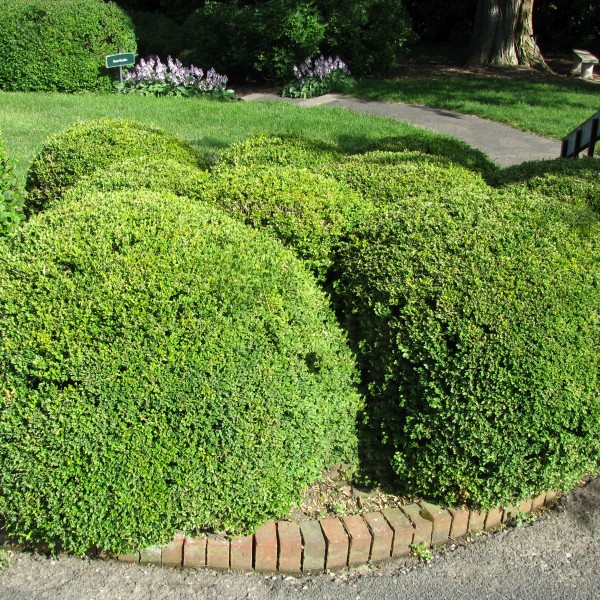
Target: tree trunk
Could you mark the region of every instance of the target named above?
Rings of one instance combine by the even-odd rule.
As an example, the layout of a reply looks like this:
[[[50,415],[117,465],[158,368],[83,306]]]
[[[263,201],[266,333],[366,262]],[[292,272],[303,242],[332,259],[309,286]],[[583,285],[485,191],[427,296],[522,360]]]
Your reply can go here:
[[[474,29],[469,50],[468,63],[474,65],[520,65],[532,68],[537,68],[549,71],[534,38],[532,17],[534,0],[478,0]]]

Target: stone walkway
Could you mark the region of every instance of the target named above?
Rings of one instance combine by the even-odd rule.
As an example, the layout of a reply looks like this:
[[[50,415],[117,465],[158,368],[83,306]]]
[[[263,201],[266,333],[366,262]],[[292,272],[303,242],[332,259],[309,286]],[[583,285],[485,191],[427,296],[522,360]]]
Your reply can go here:
[[[304,107],[322,106],[344,109],[359,113],[377,115],[410,123],[432,131],[455,137],[482,151],[502,168],[527,161],[556,158],[560,156],[561,142],[520,131],[506,125],[473,116],[464,115],[445,110],[401,103],[365,100],[337,94],[330,94],[307,100],[297,100],[285,99],[271,93],[253,93],[242,98],[246,101],[260,101],[264,102],[285,101]]]

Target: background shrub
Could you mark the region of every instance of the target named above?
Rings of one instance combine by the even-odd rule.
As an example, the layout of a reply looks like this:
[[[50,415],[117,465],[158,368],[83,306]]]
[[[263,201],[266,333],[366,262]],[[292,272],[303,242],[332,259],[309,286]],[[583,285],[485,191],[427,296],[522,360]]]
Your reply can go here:
[[[441,157],[414,152],[371,152],[352,156],[336,163],[325,164],[318,168],[319,172],[336,179],[358,192],[369,202],[378,205],[411,198],[425,198],[432,202],[451,193],[471,194],[478,195],[489,192],[489,188],[480,175],[452,163]]]
[[[183,47],[183,41],[181,38],[181,26],[164,14],[144,11],[135,11],[130,13],[135,28],[138,45],[139,57],[157,56],[156,55],[165,57],[170,56],[176,57],[179,56]]]
[[[81,553],[93,545],[113,553],[166,541],[178,530],[194,534],[206,528],[235,533],[246,531],[271,518],[281,517],[328,464],[355,457],[355,418],[360,402],[353,385],[354,363],[324,297],[299,261],[277,242],[196,201],[146,191],[103,194],[65,201],[29,220],[17,233],[0,243],[0,366],[0,511],[11,534],[62,545],[63,549]]]
[[[577,160],[567,159],[560,159],[527,162],[500,171],[493,179],[497,186],[519,187],[542,194],[548,197],[571,203],[584,203],[594,210],[600,213],[600,161],[593,158],[585,157]]]
[[[22,208],[23,202],[23,198],[19,188],[17,178],[12,163],[9,159],[5,150],[2,140],[0,138],[0,236],[6,235],[20,223],[23,217]]]
[[[145,189],[157,192],[165,192],[194,199],[201,198],[209,172],[187,164],[183,164],[171,159],[137,157],[110,164],[105,168],[96,170],[92,175],[82,177],[78,182],[65,192],[64,196],[69,198],[84,197],[95,191],[104,192],[111,192],[123,190],[138,190]]]
[[[371,459],[377,478],[390,477],[405,493],[422,495],[450,505],[463,502],[484,507],[513,502],[549,489],[569,489],[585,474],[600,468],[599,398],[600,282],[597,215],[587,209],[528,194],[466,194],[455,188],[434,197],[399,197],[364,220],[338,254],[336,294],[363,373],[368,396],[364,456]]]
[[[217,164],[217,169],[226,166],[288,166],[311,169],[325,163],[338,160],[343,156],[333,147],[321,141],[292,136],[257,135],[233,145],[221,152]]]
[[[26,187],[29,193],[25,205],[26,212],[30,214],[41,210],[61,197],[65,190],[74,184],[82,177],[100,169],[127,158],[141,157],[161,159],[167,158],[181,163],[197,167],[204,165],[203,160],[197,152],[166,131],[140,123],[118,119],[112,120],[107,119],[80,122],[72,127],[49,138],[40,153],[34,160],[28,173]]]
[[[299,257],[303,259],[319,279],[324,279],[333,259],[333,254],[340,239],[356,222],[364,210],[362,199],[348,188],[332,179],[299,168],[278,166],[269,167],[240,166],[217,169],[213,172],[206,189],[205,198],[252,227],[266,230],[294,250]]]
[[[132,52],[136,51],[135,32],[130,18],[116,4],[96,0],[0,0],[0,88],[9,91],[51,91],[72,92],[82,90],[110,89],[115,75],[105,68],[105,56],[116,53],[121,49]]]

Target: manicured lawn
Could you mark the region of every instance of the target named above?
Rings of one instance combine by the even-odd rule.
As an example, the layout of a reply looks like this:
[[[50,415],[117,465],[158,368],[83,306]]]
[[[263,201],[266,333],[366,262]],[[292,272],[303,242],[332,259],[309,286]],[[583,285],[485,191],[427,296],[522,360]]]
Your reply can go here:
[[[562,138],[593,114],[600,109],[600,85],[559,77],[538,81],[524,77],[482,75],[442,69],[433,75],[421,77],[400,77],[393,79],[361,79],[352,91],[353,95],[364,98],[404,102],[451,110],[462,113],[476,115],[552,138]]]
[[[357,151],[377,140],[394,136],[430,136],[435,135],[405,124],[381,118],[358,115],[346,111],[315,108],[308,110],[284,103],[258,104],[242,102],[222,103],[196,99],[84,94],[71,95],[57,94],[0,92],[0,131],[11,157],[18,161],[18,174],[23,180],[30,164],[48,136],[68,127],[77,120],[101,118],[122,118],[136,120],[155,125],[175,134],[210,157],[215,158],[221,149],[235,142],[258,133],[287,134],[293,133],[334,143],[345,151]]]

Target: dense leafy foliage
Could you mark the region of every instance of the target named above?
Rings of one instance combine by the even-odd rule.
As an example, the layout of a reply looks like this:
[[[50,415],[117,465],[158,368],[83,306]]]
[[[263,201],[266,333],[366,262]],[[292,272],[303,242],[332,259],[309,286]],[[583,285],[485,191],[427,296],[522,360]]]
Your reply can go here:
[[[600,161],[593,158],[585,157],[577,160],[567,159],[562,159],[528,162],[505,169],[497,174],[493,179],[496,185],[511,187],[515,186],[566,202],[575,203],[581,202],[600,213]]]
[[[336,91],[342,91],[344,86],[350,84],[350,71],[345,63],[338,57],[334,58],[321,56],[315,59],[309,58],[299,65],[293,65],[294,79],[285,85],[282,92],[283,97],[302,98],[312,98]]]
[[[597,215],[586,208],[561,203],[532,194],[473,193],[445,185],[438,194],[398,195],[362,222],[339,252],[337,297],[369,391],[364,448],[380,477],[390,477],[404,490],[450,504],[466,501],[477,506],[493,506],[531,496],[547,489],[568,489],[587,473],[600,468],[599,398],[600,296],[600,255],[597,242],[600,226]]]
[[[144,157],[148,159],[170,159],[193,166],[203,166],[203,161],[197,152],[172,135],[162,130],[140,123],[117,119],[83,121],[70,128],[51,137],[33,162],[28,174],[26,186],[29,192],[25,207],[28,214],[40,211],[60,198],[65,191],[82,177],[92,174],[95,170],[103,168],[127,158]]]
[[[258,135],[233,145],[220,153],[217,165],[218,169],[227,166],[289,166],[309,169],[313,169],[322,164],[339,160],[343,155],[333,147],[321,141],[292,136],[282,136]]]
[[[66,200],[29,220],[12,236],[0,241],[0,480],[0,511],[10,533],[80,553],[91,547],[116,552],[167,541],[177,529],[194,535],[205,528],[240,533],[286,513],[325,466],[341,460],[353,461],[356,452],[355,419],[361,401],[354,388],[354,363],[325,299],[299,261],[278,242],[197,201],[146,191],[108,193]]]
[[[105,68],[105,56],[117,53],[119,48],[131,52],[136,52],[135,32],[131,21],[117,4],[97,0],[0,0],[0,89],[15,91],[55,91],[72,92],[82,90],[110,89],[115,75]]]
[[[22,207],[23,203],[23,198],[19,188],[17,180],[12,163],[9,159],[3,145],[2,140],[0,140],[0,236],[7,234],[21,222],[23,217]]]
[[[227,167],[215,169],[207,185],[204,197],[253,227],[267,230],[296,252],[319,279],[323,280],[332,264],[334,252],[340,239],[355,223],[364,211],[364,204],[360,196],[336,181],[300,168],[279,166],[266,167],[248,166]]]

